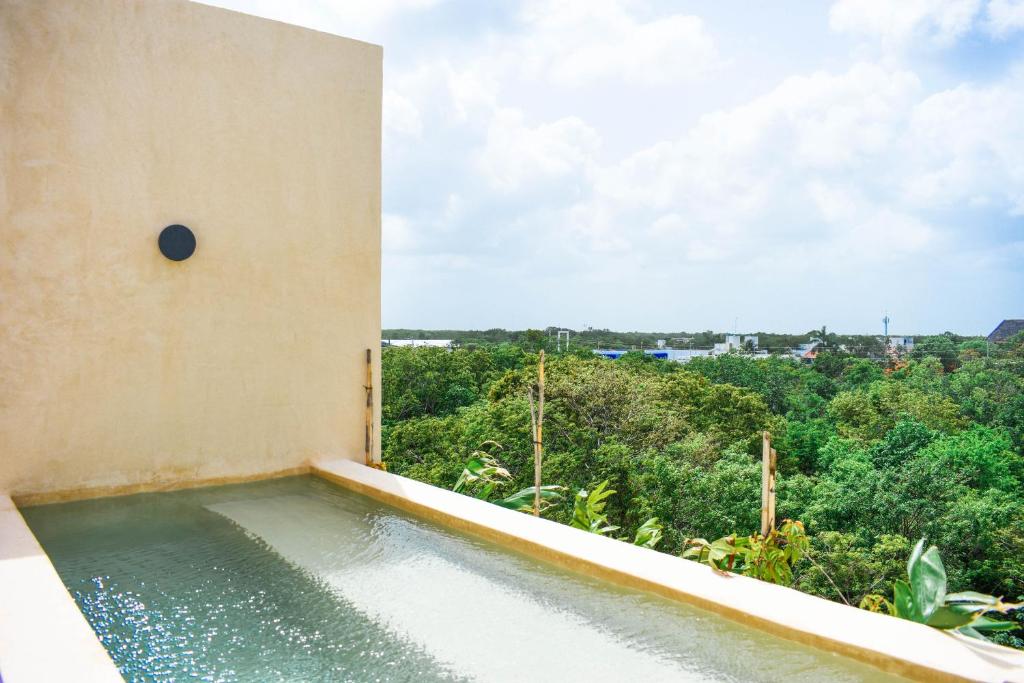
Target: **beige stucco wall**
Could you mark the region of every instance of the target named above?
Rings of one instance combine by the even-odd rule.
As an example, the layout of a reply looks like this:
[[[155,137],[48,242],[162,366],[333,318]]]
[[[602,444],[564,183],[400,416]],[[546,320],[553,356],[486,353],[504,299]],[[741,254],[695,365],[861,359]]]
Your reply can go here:
[[[296,467],[321,454],[363,459],[365,348],[372,348],[379,379],[381,47],[180,0],[1,0],[0,5],[0,456],[0,491],[17,495],[82,488],[238,477]],[[156,245],[160,229],[176,222],[191,227],[199,244],[193,258],[179,263],[164,259]]]

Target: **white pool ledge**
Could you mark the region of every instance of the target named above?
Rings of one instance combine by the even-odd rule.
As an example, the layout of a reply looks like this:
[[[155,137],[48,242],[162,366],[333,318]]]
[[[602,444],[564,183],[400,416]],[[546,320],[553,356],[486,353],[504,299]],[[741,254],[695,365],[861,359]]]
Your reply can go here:
[[[0,494],[0,679],[5,683],[33,683],[67,681],[94,683],[123,682],[119,672],[65,587],[51,563],[8,496]]]
[[[341,459],[326,459],[313,462],[313,473],[338,484],[445,525],[466,531],[555,564],[625,585],[662,594],[786,638],[851,657],[889,672],[918,680],[937,681],[959,681],[1024,682],[1024,653],[818,598],[796,590],[740,576],[719,574],[700,564],[499,507],[495,505]]]

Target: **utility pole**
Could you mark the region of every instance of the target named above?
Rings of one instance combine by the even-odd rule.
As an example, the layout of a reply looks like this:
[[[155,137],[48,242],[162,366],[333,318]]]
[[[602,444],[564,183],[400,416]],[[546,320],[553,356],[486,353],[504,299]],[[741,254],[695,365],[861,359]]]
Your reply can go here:
[[[883,342],[884,346],[883,351],[883,359],[889,356],[890,342],[888,332],[888,327],[890,319],[886,311],[882,320],[884,329],[884,333]]]

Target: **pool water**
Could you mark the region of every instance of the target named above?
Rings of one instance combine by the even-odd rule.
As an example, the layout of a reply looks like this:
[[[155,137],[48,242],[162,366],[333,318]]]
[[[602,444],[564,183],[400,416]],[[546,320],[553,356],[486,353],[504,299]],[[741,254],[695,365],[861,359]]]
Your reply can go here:
[[[25,508],[21,511],[102,642],[128,681],[591,681],[879,681],[895,679],[853,661],[776,638],[691,607],[568,572],[428,522],[311,476],[255,483]]]

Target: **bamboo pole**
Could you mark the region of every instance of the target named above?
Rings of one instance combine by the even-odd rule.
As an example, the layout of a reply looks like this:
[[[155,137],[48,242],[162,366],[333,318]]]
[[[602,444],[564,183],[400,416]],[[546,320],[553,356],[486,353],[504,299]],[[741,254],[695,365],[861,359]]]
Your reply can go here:
[[[770,453],[770,457],[769,470],[770,474],[769,483],[769,497],[768,516],[769,530],[773,530],[776,526],[776,489],[777,467],[777,450],[772,446]]]
[[[365,355],[366,359],[366,383],[365,387],[366,393],[365,420],[365,449],[364,457],[366,466],[374,466],[373,449],[373,392],[372,369],[372,351],[368,348]]]
[[[771,433],[765,430],[762,435],[762,485],[761,508],[761,534],[765,536],[775,527],[775,507],[776,469],[777,453],[771,445]]]
[[[528,396],[531,424],[531,443],[533,451],[535,470],[535,484],[537,476],[537,418],[535,398],[535,393],[536,387],[531,385],[528,390]],[[534,507],[539,515],[539,507],[536,492],[535,494]]]
[[[770,434],[767,430],[762,433],[762,449],[761,514],[760,518],[761,524],[761,535],[768,535],[768,515],[770,479],[770,459],[771,445]]]
[[[534,448],[534,489],[535,487],[533,510],[534,517],[540,515],[540,505],[542,474],[543,440],[543,425],[545,392],[544,375],[544,367],[545,355],[542,349],[539,356],[538,375],[538,405],[535,429]]]

